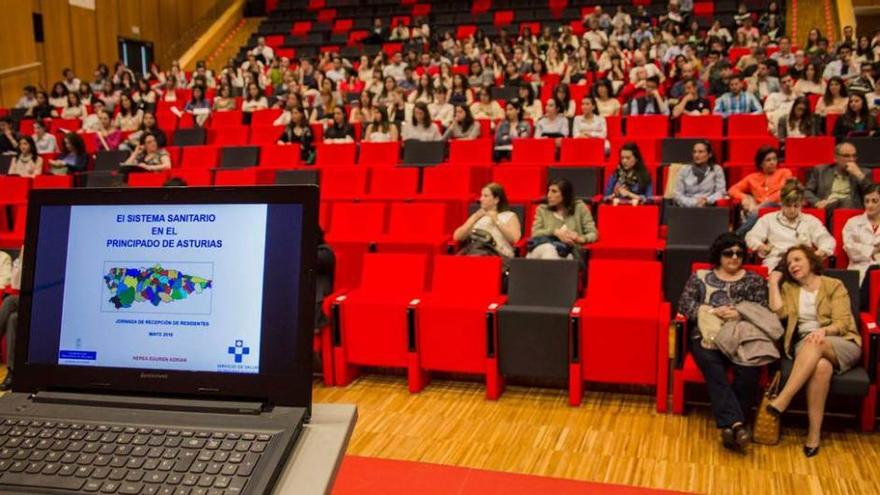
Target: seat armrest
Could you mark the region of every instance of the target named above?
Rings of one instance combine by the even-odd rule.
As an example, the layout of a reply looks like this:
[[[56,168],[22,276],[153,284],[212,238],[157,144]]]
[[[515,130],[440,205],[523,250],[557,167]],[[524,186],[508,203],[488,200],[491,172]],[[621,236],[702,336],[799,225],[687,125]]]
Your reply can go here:
[[[348,297],[344,293],[331,298],[326,298],[330,301],[331,313],[331,337],[333,345],[337,347],[341,345],[342,334],[341,327],[341,306]]]
[[[586,305],[586,299],[578,299],[573,305],[569,313],[569,364],[575,364],[580,363],[581,359],[580,353],[581,349],[581,314],[583,309]]]
[[[675,369],[682,369],[687,352],[687,318],[683,315],[677,312],[672,322],[672,329],[674,333],[674,345],[672,349]]]
[[[497,358],[497,339],[498,317],[498,309],[507,303],[507,296],[499,296],[488,304],[486,315],[486,342],[487,358]]]
[[[863,354],[863,364],[869,376],[870,383],[876,383],[879,354],[880,354],[880,328],[871,314],[863,312],[859,314],[860,320],[860,331],[862,340]]]
[[[417,311],[418,307],[421,302],[420,298],[415,298],[410,300],[407,306],[406,314],[407,334],[407,342],[408,352],[416,352],[417,348],[417,337],[416,333],[417,321]]]

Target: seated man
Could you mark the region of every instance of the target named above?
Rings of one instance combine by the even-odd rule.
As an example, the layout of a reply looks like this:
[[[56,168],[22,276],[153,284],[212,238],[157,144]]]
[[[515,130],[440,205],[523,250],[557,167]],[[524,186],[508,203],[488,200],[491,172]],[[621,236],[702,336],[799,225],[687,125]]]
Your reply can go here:
[[[799,96],[794,90],[795,80],[789,73],[781,77],[780,84],[778,90],[769,94],[764,103],[764,111],[767,116],[771,132],[775,134],[777,125],[781,117],[788,115],[795,100]]]
[[[776,77],[772,76],[767,62],[762,62],[757,65],[757,69],[752,77],[748,78],[748,90],[762,101],[772,93],[780,91],[780,80]]]
[[[659,92],[659,78],[655,76],[650,76],[645,82],[645,90],[643,95],[630,101],[625,113],[628,115],[669,115],[669,108],[664,98]]]
[[[762,109],[761,105],[752,93],[747,92],[743,90],[743,81],[740,75],[734,75],[730,78],[729,91],[717,99],[714,110],[714,114],[719,114],[725,117],[736,114],[753,114],[760,113]]]
[[[806,185],[805,197],[810,205],[817,208],[862,208],[864,191],[871,185],[871,175],[856,163],[857,155],[855,146],[848,142],[841,142],[835,148],[835,164],[815,167],[811,172]]]

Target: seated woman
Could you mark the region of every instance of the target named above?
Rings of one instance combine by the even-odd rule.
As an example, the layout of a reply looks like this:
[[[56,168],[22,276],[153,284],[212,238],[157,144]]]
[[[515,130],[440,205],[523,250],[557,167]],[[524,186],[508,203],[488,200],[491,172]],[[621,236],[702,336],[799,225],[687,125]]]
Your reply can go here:
[[[842,78],[834,76],[828,81],[824,95],[818,101],[814,112],[819,116],[824,117],[829,114],[841,114],[845,113],[848,105],[848,92]]]
[[[821,134],[821,123],[817,117],[813,115],[808,98],[801,96],[795,99],[788,114],[781,117],[780,118],[775,129],[775,134],[778,138],[783,139],[790,137],[807,137],[816,136]]]
[[[483,86],[478,93],[478,100],[470,105],[471,112],[475,119],[488,119],[493,121],[502,119],[505,113],[497,101],[493,99],[489,88]]]
[[[523,121],[524,111],[522,107],[515,100],[507,103],[505,112],[506,114],[505,119],[501,121],[496,129],[495,135],[494,156],[495,161],[509,160],[512,150],[512,140],[514,139],[530,137],[530,128],[527,122]]]
[[[459,242],[469,241],[463,250],[461,254],[478,255],[498,255],[504,258],[512,258],[514,254],[513,245],[519,241],[522,230],[518,216],[510,209],[503,187],[497,183],[489,183],[482,188],[480,199],[480,209],[468,217],[466,221],[454,231],[453,238]],[[483,232],[491,236],[492,240],[488,243],[480,237]],[[476,229],[482,231],[472,235]]]
[[[733,199],[739,201],[741,205],[742,223],[737,231],[738,235],[744,235],[754,226],[761,208],[779,206],[780,200],[780,192],[784,183],[793,176],[790,169],[778,167],[778,153],[775,148],[768,146],[763,146],[756,151],[755,160],[757,171],[746,176],[730,188],[728,192]]]
[[[583,201],[574,199],[573,185],[565,178],[550,180],[545,202],[536,209],[532,227],[528,258],[545,259],[571,259],[580,255],[578,251],[583,244],[595,242],[599,236],[590,210]]]
[[[721,166],[717,164],[711,145],[708,140],[700,140],[694,144],[692,153],[693,164],[685,167],[679,171],[674,188],[674,194],[673,199],[676,205],[686,207],[698,207],[715,205],[720,200],[725,198],[727,193],[724,172]]]
[[[520,85],[518,92],[518,98],[523,106],[524,114],[524,118],[530,119],[534,122],[541,118],[543,115],[543,108],[540,100],[536,98],[534,90],[530,84]]]
[[[86,106],[81,101],[80,95],[74,91],[67,94],[67,104],[59,111],[52,111],[53,116],[65,119],[82,119],[88,114]]]
[[[470,140],[479,138],[481,134],[481,130],[480,123],[475,121],[469,109],[466,105],[456,105],[452,124],[447,129],[443,136],[443,140],[456,139],[461,139]]]
[[[846,112],[837,119],[832,133],[838,142],[851,137],[863,137],[876,135],[877,127],[875,118],[870,114],[867,100],[863,93],[853,93],[849,96],[849,100]]]
[[[788,318],[784,338],[784,350],[787,357],[795,359],[792,368],[784,387],[767,408],[771,414],[779,415],[787,409],[795,394],[807,384],[808,434],[802,450],[807,457],[815,456],[819,450],[825,403],[833,372],[843,373],[857,365],[862,357],[861,340],[852,314],[849,294],[841,281],[822,275],[822,259],[810,246],[797,245],[787,249],[782,259],[781,269],[771,273],[769,283],[769,307],[782,318]],[[793,338],[798,333],[798,342]]]
[[[399,140],[399,131],[397,127],[394,123],[390,122],[386,108],[384,107],[373,107],[372,114],[372,120],[365,130],[363,140],[366,142],[390,142]]]
[[[212,108],[213,111],[218,112],[230,111],[235,110],[237,105],[235,99],[232,95],[232,90],[229,84],[222,84],[219,88],[213,101]]]
[[[772,271],[778,265],[783,255],[790,247],[803,244],[808,244],[816,249],[816,253],[823,258],[833,253],[836,246],[836,241],[826,228],[823,222],[812,215],[801,212],[804,199],[804,187],[795,179],[787,179],[780,192],[781,210],[767,214],[759,218],[752,229],[746,234],[745,239],[749,249],[757,252],[763,259],[762,264]]]
[[[573,138],[596,138],[603,139],[605,144],[605,152],[608,153],[610,149],[610,144],[607,138],[607,126],[606,119],[599,114],[595,99],[591,96],[585,96],[581,103],[582,114],[574,117],[572,135]]]
[[[43,159],[37,154],[35,142],[31,136],[23,136],[18,139],[18,152],[13,158],[8,170],[8,175],[14,175],[29,178],[33,178],[42,173]]]
[[[86,170],[89,159],[83,139],[79,134],[73,133],[68,133],[63,136],[61,147],[61,153],[57,160],[49,160],[50,169],[50,173],[54,175],[66,175],[78,172],[82,172]]]
[[[147,133],[141,139],[141,143],[134,149],[129,157],[123,163],[126,172],[141,171],[157,172],[170,169],[172,167],[170,156],[167,151],[159,147],[157,139],[155,135]]]
[[[333,116],[331,121],[325,127],[323,135],[323,142],[328,143],[340,143],[353,142],[355,138],[354,130],[350,124],[346,121],[344,107],[336,106],[333,111]]]
[[[134,132],[139,128],[143,119],[143,111],[138,109],[132,97],[127,93],[121,93],[119,103],[119,111],[116,116],[114,124],[123,132]]]
[[[197,85],[192,88],[192,93],[191,100],[185,104],[184,111],[187,113],[192,114],[195,122],[199,127],[203,127],[210,115],[210,109],[211,107],[205,96],[205,90],[203,86]]]
[[[34,132],[33,136],[36,148],[38,154],[56,153],[58,150],[58,145],[56,137],[47,131],[46,124],[39,120],[35,120],[33,124]]]
[[[126,140],[120,145],[120,149],[133,149],[140,143],[143,136],[148,133],[153,134],[156,138],[160,148],[164,148],[167,144],[167,137],[164,131],[159,128],[155,114],[151,112],[144,112],[140,125],[136,131],[131,133]]]
[[[619,154],[619,166],[612,172],[605,189],[603,199],[616,205],[622,202],[627,202],[633,205],[650,201],[653,191],[651,178],[642,158],[638,145],[634,143],[625,143],[621,148]]]
[[[25,114],[26,117],[30,117],[36,120],[41,120],[52,117],[53,108],[49,103],[49,95],[44,91],[37,91],[36,96],[36,104],[28,109]]]
[[[315,156],[313,132],[306,117],[305,110],[301,107],[295,107],[291,109],[291,119],[278,139],[276,144],[287,144],[298,143],[300,147],[301,160],[307,164],[313,164]]]
[[[714,240],[708,256],[713,269],[699,270],[688,279],[678,304],[678,312],[685,316],[691,325],[689,349],[706,381],[713,415],[717,426],[721,431],[722,444],[728,449],[743,450],[750,440],[748,426],[751,409],[754,405],[761,367],[736,365],[719,350],[704,345],[701,332],[697,324],[701,306],[708,306],[711,313],[725,321],[737,319],[739,315],[734,305],[748,301],[767,306],[768,301],[767,284],[763,277],[742,268],[746,250],[746,244],[740,236],[730,233],[724,233]],[[734,372],[733,384],[728,381],[727,368],[732,368]]]
[[[98,128],[95,134],[96,147],[98,151],[108,151],[118,149],[121,142],[121,132],[114,126],[110,113],[106,110],[101,110],[97,113],[99,122]]]
[[[846,223],[842,231],[843,248],[849,260],[848,270],[855,270],[859,271],[864,296],[863,301],[868,301],[866,275],[868,271],[880,265],[880,184],[871,184],[866,190],[863,196],[865,210],[863,214],[850,218]]]
[[[263,110],[268,108],[268,101],[257,83],[252,82],[247,85],[247,88],[241,109],[244,114],[244,124],[250,124],[251,115],[254,111]]]
[[[559,138],[569,137],[569,123],[567,118],[559,112],[560,104],[554,97],[547,100],[545,107],[545,113],[543,117],[537,121],[535,128],[534,137],[538,138],[543,137],[550,137],[557,138],[557,144],[559,144]]]
[[[411,122],[403,122],[402,139],[405,141],[409,140],[424,141],[440,141],[442,137],[431,117],[427,104],[423,102],[416,102],[413,108]]]

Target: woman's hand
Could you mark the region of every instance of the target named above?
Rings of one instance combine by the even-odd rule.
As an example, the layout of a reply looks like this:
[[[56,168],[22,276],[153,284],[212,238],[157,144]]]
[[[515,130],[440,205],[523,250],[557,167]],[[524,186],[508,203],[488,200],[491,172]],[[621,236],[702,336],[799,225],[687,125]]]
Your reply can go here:
[[[768,279],[771,284],[778,285],[780,281],[781,281],[783,277],[783,273],[781,271],[775,270],[774,269],[769,275]]]
[[[730,306],[722,306],[715,309],[715,314],[719,317],[724,320],[731,320],[738,319],[740,315],[734,307]]]
[[[825,327],[821,327],[812,331],[806,336],[804,340],[818,345],[822,344],[825,340],[825,338],[827,331]]]

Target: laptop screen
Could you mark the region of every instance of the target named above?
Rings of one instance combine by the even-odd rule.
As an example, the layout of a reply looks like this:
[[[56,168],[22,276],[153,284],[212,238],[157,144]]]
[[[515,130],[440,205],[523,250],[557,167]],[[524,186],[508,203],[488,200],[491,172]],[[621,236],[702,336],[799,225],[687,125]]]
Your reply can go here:
[[[207,204],[43,205],[40,210],[35,259],[28,359],[32,364],[252,374],[261,373],[276,358],[263,330],[276,322],[297,322],[303,213],[302,204]]]

